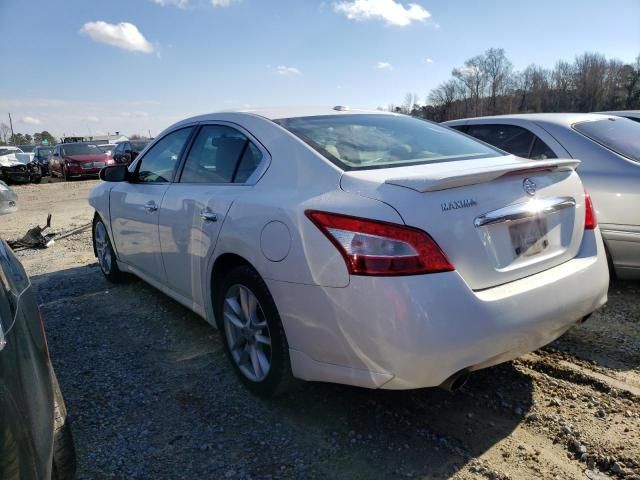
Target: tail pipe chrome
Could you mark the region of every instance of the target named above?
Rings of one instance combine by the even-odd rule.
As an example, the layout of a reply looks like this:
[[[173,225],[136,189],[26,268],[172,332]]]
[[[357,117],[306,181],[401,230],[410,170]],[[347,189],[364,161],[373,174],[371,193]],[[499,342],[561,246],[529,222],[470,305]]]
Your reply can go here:
[[[468,369],[464,369],[448,377],[443,383],[439,385],[439,388],[452,392],[459,390],[466,383],[469,378],[471,373]]]

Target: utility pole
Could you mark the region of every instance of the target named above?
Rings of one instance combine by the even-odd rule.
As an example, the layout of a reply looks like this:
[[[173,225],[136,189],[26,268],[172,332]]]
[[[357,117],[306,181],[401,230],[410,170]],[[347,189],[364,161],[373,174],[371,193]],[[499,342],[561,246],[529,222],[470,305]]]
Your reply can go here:
[[[10,112],[8,113],[9,117],[11,132],[11,143],[13,143],[14,136],[14,132],[13,128],[11,115]]]
[[[148,129],[148,138],[151,139],[152,138],[151,135],[150,129]]]

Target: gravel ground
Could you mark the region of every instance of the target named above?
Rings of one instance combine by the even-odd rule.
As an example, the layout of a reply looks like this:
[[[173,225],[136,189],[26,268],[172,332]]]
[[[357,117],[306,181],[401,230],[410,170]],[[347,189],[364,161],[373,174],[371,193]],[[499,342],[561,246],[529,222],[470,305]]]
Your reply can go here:
[[[640,282],[612,283],[609,304],[584,324],[571,330],[552,345],[507,364],[476,373],[462,390],[452,393],[431,389],[407,392],[374,391],[335,385],[305,383],[284,397],[268,401],[251,396],[236,379],[225,357],[220,335],[196,315],[137,279],[115,287],[104,280],[93,257],[89,232],[60,241],[47,250],[18,253],[38,291],[53,361],[67,402],[79,456],[79,479],[109,478],[458,478],[520,479],[541,478],[640,479]],[[95,181],[16,187],[20,209],[16,214],[0,218],[0,231],[5,239],[15,239],[53,213],[53,231],[80,226],[93,217],[85,198]]]

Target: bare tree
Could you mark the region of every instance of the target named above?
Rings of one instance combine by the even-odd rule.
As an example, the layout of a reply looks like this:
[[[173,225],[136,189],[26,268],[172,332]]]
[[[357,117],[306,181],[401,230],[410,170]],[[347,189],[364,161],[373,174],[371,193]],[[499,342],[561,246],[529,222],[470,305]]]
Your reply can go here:
[[[478,116],[482,114],[481,103],[481,98],[483,95],[486,83],[486,76],[484,70],[484,58],[481,54],[466,61],[463,68],[457,68],[452,71],[452,75],[462,83],[468,92],[468,96],[471,101],[472,111],[472,115]]]
[[[575,59],[575,63],[574,70],[577,106],[580,111],[587,112],[601,110],[604,94],[604,87],[607,65],[607,61],[603,55],[595,53],[585,53]]]
[[[414,115],[441,121],[483,114],[484,111],[493,114],[510,113],[515,111],[528,112],[586,112],[602,110],[640,109],[640,54],[633,63],[626,64],[616,59],[607,59],[598,53],[586,53],[577,57],[573,63],[559,60],[551,71],[533,63],[520,72],[514,71],[511,63],[507,58],[503,49],[491,48],[484,53],[467,60],[462,67],[452,70],[452,78],[440,84],[427,95],[427,106],[416,107],[416,96],[408,93],[401,107],[394,107],[396,111],[409,112]]]
[[[0,137],[2,140],[2,144],[7,144],[7,140],[10,132],[11,130],[9,126],[4,123],[0,123]]]
[[[506,58],[504,49],[499,49],[491,48],[485,52],[483,64],[484,73],[486,77],[489,89],[489,114],[495,114],[499,111],[497,103],[498,96],[504,94],[509,83],[513,67],[511,62]]]

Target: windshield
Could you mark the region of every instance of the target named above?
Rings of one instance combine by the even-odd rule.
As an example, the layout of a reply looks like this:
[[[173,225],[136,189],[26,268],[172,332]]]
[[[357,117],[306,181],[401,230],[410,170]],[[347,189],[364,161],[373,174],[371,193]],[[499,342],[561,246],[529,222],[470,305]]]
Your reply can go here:
[[[23,152],[28,153],[33,152],[35,147],[35,145],[20,145],[19,147]]]
[[[38,158],[47,158],[51,153],[53,149],[53,147],[48,147],[50,148],[39,148],[37,154]]]
[[[104,152],[110,151],[114,149],[116,145],[114,144],[101,144],[103,145],[98,145],[98,148]]]
[[[64,144],[61,148],[63,156],[82,155],[104,155],[104,152],[95,145],[87,144]]]
[[[148,144],[150,142],[131,142],[131,150],[136,153],[140,153]]]
[[[617,153],[640,163],[640,124],[625,118],[612,118],[607,119],[577,123],[573,125],[574,129],[579,132],[600,144]]]
[[[453,130],[433,123],[409,117],[377,114],[357,114],[355,115],[336,115],[292,118],[276,120],[276,122],[306,142],[331,161],[346,170],[380,168],[500,156],[504,154]]]

